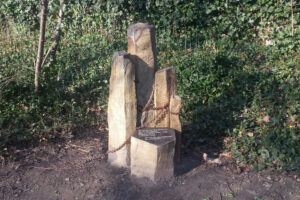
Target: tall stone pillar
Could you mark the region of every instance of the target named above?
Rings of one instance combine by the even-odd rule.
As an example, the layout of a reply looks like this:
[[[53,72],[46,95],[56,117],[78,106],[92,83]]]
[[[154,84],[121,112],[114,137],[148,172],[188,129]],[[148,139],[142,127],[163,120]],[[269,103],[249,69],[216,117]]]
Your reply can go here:
[[[133,64],[130,58],[130,54],[123,52],[118,52],[114,54],[111,69],[111,73],[109,91],[108,114],[109,138],[109,151],[113,150],[117,148],[125,142],[128,137],[135,131],[136,127],[136,103],[135,78],[135,69]],[[121,149],[115,152],[108,155],[108,161],[113,165],[121,167],[126,167],[130,165],[130,145],[128,144]]]
[[[168,67],[160,70],[156,72],[155,76],[155,80],[154,89],[155,87],[154,96],[154,106],[161,109],[155,110],[155,122],[156,122],[155,126],[163,128],[163,127],[167,128],[170,127],[170,118],[168,110],[169,108],[170,99],[171,95],[177,95],[177,84],[175,71],[175,67]]]
[[[154,74],[158,67],[157,66],[156,55],[157,53],[155,39],[155,30],[154,26],[142,23],[138,23],[133,25],[128,28],[128,51],[131,55],[133,59],[132,59],[135,65],[136,73],[136,83],[137,105],[137,125],[140,125],[140,121],[142,113],[142,110],[150,97],[153,88],[154,78]]]

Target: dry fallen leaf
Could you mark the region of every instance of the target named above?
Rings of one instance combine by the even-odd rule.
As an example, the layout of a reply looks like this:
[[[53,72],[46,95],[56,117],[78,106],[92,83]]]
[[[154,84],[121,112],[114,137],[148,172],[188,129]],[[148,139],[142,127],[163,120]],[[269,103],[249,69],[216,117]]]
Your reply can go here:
[[[221,164],[222,163],[220,159],[218,158],[214,159],[212,158],[208,158],[208,155],[205,153],[203,153],[203,160],[207,162],[209,164]]]
[[[253,132],[249,132],[248,135],[249,137],[253,137],[254,133],[253,135]]]
[[[266,123],[270,122],[270,118],[267,114],[267,116],[263,117],[262,121],[266,122]]]
[[[215,159],[208,159],[207,163],[212,164],[222,164],[221,160],[217,158]]]
[[[230,153],[231,152],[224,152],[220,154],[220,158],[221,157],[231,158],[232,157]]]
[[[2,166],[3,166],[5,162],[5,158],[2,156],[0,156],[0,160],[2,160]]]
[[[207,159],[207,154],[205,153],[203,153],[203,158],[205,162]]]
[[[229,142],[232,138],[230,137],[225,137],[223,141],[225,144]]]
[[[240,130],[239,133],[240,137],[241,136],[244,134],[244,130]]]
[[[102,110],[100,106],[98,106],[96,107],[88,108],[88,111],[95,112],[100,112]]]

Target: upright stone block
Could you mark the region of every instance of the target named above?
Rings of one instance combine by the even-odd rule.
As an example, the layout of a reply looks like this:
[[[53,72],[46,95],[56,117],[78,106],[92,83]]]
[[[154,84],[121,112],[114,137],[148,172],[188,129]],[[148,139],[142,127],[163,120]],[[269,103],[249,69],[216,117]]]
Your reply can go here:
[[[166,179],[172,177],[174,173],[174,163],[173,163],[175,147],[175,133],[173,129],[165,128],[147,128],[138,130],[131,138],[131,174],[135,175],[138,177],[145,177],[149,178],[154,181],[162,179]]]
[[[117,148],[126,141],[127,138],[135,131],[136,127],[136,103],[135,78],[135,69],[133,64],[130,59],[130,54],[123,52],[118,52],[114,54],[112,63],[111,72],[109,91],[108,114],[109,138],[109,150],[113,150]],[[119,150],[115,152],[108,155],[108,161],[113,165],[121,167],[125,167],[129,166],[130,162],[130,146],[128,143],[126,146]]]
[[[165,127],[169,128],[170,126],[170,118],[168,110],[169,106],[170,100],[171,95],[177,95],[177,84],[175,71],[175,67],[168,67],[160,70],[156,72],[155,76],[155,80],[154,89],[155,87],[154,96],[154,106],[159,109],[155,110],[155,122],[156,122],[155,126],[158,127]]]
[[[181,147],[182,131],[182,127],[179,116],[181,108],[181,99],[180,97],[176,95],[172,95],[170,99],[170,108],[169,106],[170,114],[170,128],[174,129],[176,134],[175,160],[178,162],[180,161]]]
[[[139,126],[140,122],[143,107],[145,106],[151,94],[153,88],[154,78],[155,71],[157,70],[156,52],[155,35],[155,30],[154,26],[142,23],[138,23],[133,25],[128,28],[128,51],[131,55],[133,59],[132,59],[135,65],[136,71],[136,85],[137,103],[138,111],[137,116],[138,124]]]

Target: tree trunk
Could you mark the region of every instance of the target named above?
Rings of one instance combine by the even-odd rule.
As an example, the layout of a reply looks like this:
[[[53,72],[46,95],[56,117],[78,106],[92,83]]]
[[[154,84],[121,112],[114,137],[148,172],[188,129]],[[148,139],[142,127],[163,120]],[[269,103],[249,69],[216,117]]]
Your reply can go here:
[[[47,53],[43,60],[41,67],[45,64],[45,62],[50,55],[50,59],[51,58],[49,66],[53,65],[52,64],[55,60],[56,56],[56,52],[59,44],[61,33],[61,28],[64,15],[64,10],[65,0],[60,0],[60,5],[59,16],[56,29],[55,31],[54,40],[47,52]]]
[[[35,78],[34,82],[35,86],[35,91],[36,93],[39,92],[40,83],[39,82],[39,78],[41,67],[43,54],[44,50],[44,46],[45,30],[46,26],[47,16],[48,0],[42,0],[42,7],[40,19],[40,32],[38,48],[36,63],[35,68]]]

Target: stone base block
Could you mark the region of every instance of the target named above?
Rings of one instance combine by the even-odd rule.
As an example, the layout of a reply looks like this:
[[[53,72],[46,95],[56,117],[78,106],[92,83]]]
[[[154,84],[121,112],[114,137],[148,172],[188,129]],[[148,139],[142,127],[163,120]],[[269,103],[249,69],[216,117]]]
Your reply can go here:
[[[167,179],[173,177],[174,171],[174,161],[173,163],[175,148],[175,144],[176,138],[174,129],[164,128],[145,128],[136,131],[135,135],[131,137],[131,174],[140,177],[146,177],[154,181],[157,181],[161,179]]]

